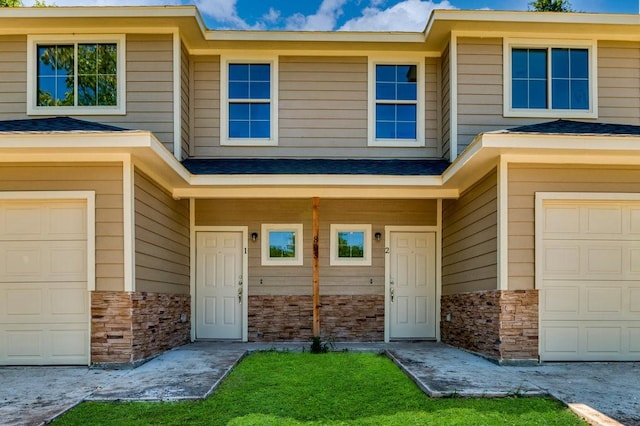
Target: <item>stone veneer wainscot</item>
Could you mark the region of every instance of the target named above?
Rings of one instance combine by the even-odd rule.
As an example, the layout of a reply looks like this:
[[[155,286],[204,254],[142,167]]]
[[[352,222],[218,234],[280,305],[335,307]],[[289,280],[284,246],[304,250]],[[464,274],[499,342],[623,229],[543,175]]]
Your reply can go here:
[[[477,353],[504,364],[538,360],[538,290],[519,290],[503,291],[493,290],[441,296],[441,341]]]
[[[331,338],[337,341],[382,341],[384,337],[384,295],[326,295],[321,297],[320,322],[321,334],[324,339]],[[312,296],[249,296],[248,328],[250,341],[309,341],[313,335],[312,327],[313,323]]]
[[[137,292],[98,292],[92,292],[91,305],[91,364],[116,367],[136,365],[162,352],[190,341],[190,295]]]

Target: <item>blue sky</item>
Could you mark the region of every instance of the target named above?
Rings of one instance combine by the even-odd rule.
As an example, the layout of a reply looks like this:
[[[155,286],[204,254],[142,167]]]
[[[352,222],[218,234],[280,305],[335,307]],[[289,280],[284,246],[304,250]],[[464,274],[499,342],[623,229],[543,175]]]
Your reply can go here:
[[[448,0],[438,1],[416,0],[191,0],[127,0],[126,5],[155,5],[194,4],[200,8],[209,29],[309,30],[324,31],[344,30],[349,31],[420,31],[424,28],[428,15],[434,8],[449,9],[527,10],[530,0]],[[638,14],[640,0],[571,0],[572,9],[583,12]],[[104,5],[122,6],[123,0],[48,0],[46,2],[61,6]],[[24,0],[25,5],[33,4],[33,0]]]

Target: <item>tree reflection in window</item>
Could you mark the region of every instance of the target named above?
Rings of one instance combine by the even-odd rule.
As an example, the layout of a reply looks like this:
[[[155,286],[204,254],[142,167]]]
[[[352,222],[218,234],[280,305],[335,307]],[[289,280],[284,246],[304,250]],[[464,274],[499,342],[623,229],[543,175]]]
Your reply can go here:
[[[364,240],[365,236],[364,232],[338,232],[338,258],[364,258]]]
[[[39,45],[37,49],[38,54],[37,83],[38,96],[37,101],[37,106],[117,106],[117,45],[113,43],[80,43],[73,44]]]
[[[295,238],[295,232],[291,231],[269,231],[269,258],[294,258],[296,253],[295,246],[296,243]]]

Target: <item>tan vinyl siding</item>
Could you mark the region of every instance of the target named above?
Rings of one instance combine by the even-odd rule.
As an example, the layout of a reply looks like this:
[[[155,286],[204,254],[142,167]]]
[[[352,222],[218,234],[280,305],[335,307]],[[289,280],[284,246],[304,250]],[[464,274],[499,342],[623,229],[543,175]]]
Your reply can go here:
[[[466,191],[456,200],[445,200],[443,206],[443,230],[442,293],[446,295],[474,291],[497,289],[497,174],[494,170],[474,186]]]
[[[173,150],[173,43],[171,34],[161,35],[129,34],[127,38],[127,110],[125,116],[84,116],[78,118],[85,118],[105,123],[118,125],[122,127],[152,131],[171,153]]]
[[[163,189],[141,172],[136,169],[135,176],[135,253],[136,265],[135,269],[136,285],[136,291],[160,293],[173,293],[188,294],[190,290],[190,257],[189,204],[188,200],[174,200],[170,193]]]
[[[279,92],[278,96],[279,114],[278,130],[279,134],[278,147],[240,146],[220,146],[219,127],[220,108],[219,75],[220,57],[200,57],[194,60],[194,156],[210,157],[312,157],[335,158],[389,158],[391,149],[368,147],[367,123],[368,94],[367,77],[368,63],[366,57],[334,57],[284,56],[279,58]],[[425,72],[426,148],[393,148],[393,158],[438,157],[439,120],[438,93],[438,59],[427,58]]]
[[[75,116],[75,118],[120,126],[126,128],[152,131],[167,148],[172,150],[173,142],[173,96],[172,35],[149,35],[135,34],[126,36],[127,97],[126,115],[89,115]],[[0,36],[0,106],[0,119],[26,119],[27,64],[26,59],[27,41],[25,36]],[[38,118],[43,116],[33,116]]]
[[[448,159],[450,155],[450,138],[451,134],[450,119],[450,107],[451,103],[450,82],[450,63],[449,44],[442,53],[441,62],[442,90],[442,157]]]
[[[383,235],[385,225],[396,225],[435,226],[437,219],[437,204],[435,200],[328,200],[320,200],[319,214],[320,220],[320,281],[321,295],[380,295],[384,293],[384,239],[372,242],[372,266],[355,267],[329,266],[330,224],[372,224],[372,234],[379,232]],[[312,200],[196,200],[196,226],[248,226],[249,233],[256,232],[261,235],[261,223],[303,223],[303,244],[304,266],[261,266],[260,241],[249,241],[249,281],[250,295],[310,295],[312,291],[311,251],[312,247]]]
[[[550,165],[518,165],[509,165],[508,176],[508,247],[509,269],[509,290],[534,289],[534,239],[535,227],[534,222],[535,192],[608,192],[637,193],[640,186],[640,171],[635,167],[613,167]]]
[[[181,43],[181,132],[181,146],[182,158],[185,159],[189,157],[191,149],[190,142],[190,64],[189,55],[185,45]]]
[[[220,149],[220,56],[204,56],[202,57],[194,57],[192,64],[193,98],[191,99],[193,115],[193,131],[191,136],[193,143],[193,155],[197,157],[210,157],[215,155]]]
[[[501,38],[459,38],[457,59],[458,75],[458,153],[462,152],[478,133],[504,128],[506,123],[503,117],[503,85],[502,68],[503,44]]]
[[[0,164],[0,191],[95,191],[96,212],[96,291],[124,291],[123,220],[123,195],[122,168],[121,164],[101,163],[93,163],[89,164],[79,163],[71,165],[52,163],[45,164],[39,163],[9,164]]]
[[[340,156],[339,150],[343,148],[358,148],[367,147],[367,57],[280,57],[279,65],[280,71],[279,96],[280,117],[279,146],[282,150],[305,148],[311,156]]]
[[[440,137],[440,129],[439,92],[439,60],[436,58],[425,58],[425,147],[423,155],[429,157],[440,157],[441,153],[439,145]]]
[[[27,41],[26,36],[0,36],[0,79],[0,120],[23,119],[26,112],[26,92],[27,88],[26,81],[26,71],[27,67],[26,58],[26,51]]]
[[[640,125],[640,43],[600,42],[598,48],[599,121],[604,122],[625,124]]]

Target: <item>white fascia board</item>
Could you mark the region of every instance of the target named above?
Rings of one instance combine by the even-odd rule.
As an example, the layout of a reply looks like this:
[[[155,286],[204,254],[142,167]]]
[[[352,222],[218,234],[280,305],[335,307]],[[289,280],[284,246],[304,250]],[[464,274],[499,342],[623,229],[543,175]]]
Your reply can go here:
[[[19,132],[0,134],[0,149],[5,148],[30,148],[51,149],[74,148],[78,149],[91,148],[123,148],[146,147],[150,146],[155,138],[150,132],[142,131],[106,132],[67,132],[17,133]]]
[[[578,150],[613,151],[640,151],[640,136],[593,135],[544,134],[488,133],[484,133],[481,138],[482,142],[482,146],[489,148],[508,148],[531,149]]]
[[[93,17],[104,18],[130,18],[163,17],[173,18],[184,17],[191,17],[198,18],[202,21],[199,11],[195,6],[183,5],[185,6],[80,6],[36,8],[30,7],[6,8],[0,9],[0,18],[89,18]]]
[[[284,185],[280,186],[259,187],[251,186],[195,187],[177,188],[173,190],[173,197],[177,199],[193,198],[198,199],[231,198],[241,199],[264,198],[311,198],[315,197],[335,199],[339,198],[362,199],[454,199],[459,197],[459,190],[451,189],[416,187],[351,187],[341,186],[337,187],[329,186],[298,186]]]
[[[371,42],[394,43],[424,43],[425,39],[423,32],[361,32],[339,31],[326,32],[316,31],[256,31],[220,30],[205,31],[204,36],[206,40],[213,41],[282,41],[305,42]]]
[[[557,13],[522,11],[469,10],[448,10],[442,9],[433,11],[433,21],[473,21],[526,23],[528,22],[533,23],[602,24],[625,25],[636,25],[640,24],[640,15],[630,14],[612,14],[590,13],[575,12]]]
[[[273,175],[254,174],[250,175],[239,175],[191,175],[190,184],[194,186],[271,186],[275,185],[300,186],[352,186],[356,187],[369,186],[417,186],[440,187],[442,183],[441,175],[433,176],[388,176],[366,175],[293,175],[289,174]]]

